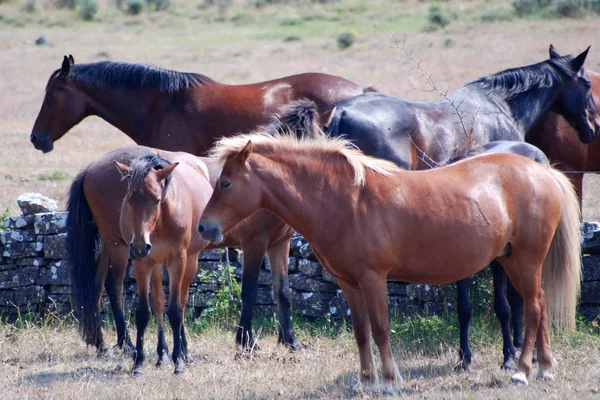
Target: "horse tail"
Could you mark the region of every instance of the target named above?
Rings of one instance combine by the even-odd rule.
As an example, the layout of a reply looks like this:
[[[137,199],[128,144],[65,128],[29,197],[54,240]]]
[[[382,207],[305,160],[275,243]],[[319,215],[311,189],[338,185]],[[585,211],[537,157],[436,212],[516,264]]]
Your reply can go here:
[[[363,88],[363,93],[379,93],[379,91],[373,86],[370,86]]]
[[[578,198],[572,184],[564,174],[550,166],[549,171],[560,187],[562,195],[562,210],[557,229],[552,240],[550,248],[544,264],[542,276],[544,289],[546,296],[546,307],[549,323],[554,324],[558,329],[575,329],[576,308],[581,286],[581,258],[580,227],[580,210]]]
[[[75,178],[70,189],[68,202],[67,233],[67,249],[70,266],[72,293],[72,299],[74,304],[75,314],[78,318],[82,336],[87,345],[96,345],[100,324],[97,301],[97,285],[95,281],[96,270],[95,261],[96,242],[98,237],[98,228],[94,221],[92,213],[85,195],[83,186],[86,170],[82,170]]]
[[[286,133],[294,135],[298,137],[308,137],[321,136],[322,132],[319,123],[320,117],[317,105],[314,101],[304,98],[286,105],[282,108],[280,113],[276,115],[272,121],[270,131],[271,134],[282,134]]]

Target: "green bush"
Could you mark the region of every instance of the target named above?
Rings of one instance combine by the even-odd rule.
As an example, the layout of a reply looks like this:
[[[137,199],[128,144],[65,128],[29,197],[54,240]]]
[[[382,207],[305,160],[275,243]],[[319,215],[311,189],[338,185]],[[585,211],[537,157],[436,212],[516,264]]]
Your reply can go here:
[[[148,9],[150,9],[156,11],[163,11],[169,9],[171,6],[171,0],[146,0],[147,5]]]
[[[79,16],[85,21],[89,21],[93,20],[98,11],[98,3],[94,0],[82,0],[80,5],[79,12]]]
[[[509,21],[513,19],[514,15],[512,12],[505,10],[491,10],[481,15],[480,20],[483,22],[496,22]]]
[[[54,0],[54,3],[55,7],[60,8],[64,8],[74,10],[77,6],[79,1],[75,0]]]
[[[443,28],[450,24],[450,20],[444,13],[439,6],[433,6],[429,8],[428,21],[430,25],[439,27]]]
[[[23,6],[23,11],[30,13],[33,13],[37,11],[36,1],[34,0],[26,0],[26,1]]]
[[[144,6],[142,0],[129,0],[127,3],[126,12],[130,15],[138,15],[142,13]]]
[[[354,43],[356,38],[354,34],[351,32],[344,32],[337,36],[337,44],[339,49],[343,50],[350,47]]]
[[[537,14],[538,15],[559,18],[580,18],[585,16],[590,13],[600,13],[600,0],[513,0],[512,4],[516,14],[520,17],[528,16]]]

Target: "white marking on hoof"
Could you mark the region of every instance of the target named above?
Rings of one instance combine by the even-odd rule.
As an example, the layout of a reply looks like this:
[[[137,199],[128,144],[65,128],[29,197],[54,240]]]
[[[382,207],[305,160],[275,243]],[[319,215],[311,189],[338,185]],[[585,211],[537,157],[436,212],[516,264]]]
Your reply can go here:
[[[548,381],[550,381],[554,380],[554,377],[549,368],[545,367],[542,367],[538,370],[537,379]]]
[[[379,390],[381,395],[386,396],[395,396],[395,393],[394,384],[390,382],[385,382],[380,385]]]
[[[512,375],[511,380],[512,383],[518,385],[528,385],[528,382],[525,373],[519,371]]]

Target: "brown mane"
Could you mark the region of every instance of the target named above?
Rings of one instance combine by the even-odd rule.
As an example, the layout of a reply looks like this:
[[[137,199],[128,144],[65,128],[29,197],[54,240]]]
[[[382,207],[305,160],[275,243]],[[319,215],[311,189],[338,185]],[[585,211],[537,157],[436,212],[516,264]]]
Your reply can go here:
[[[301,152],[307,151],[328,154],[336,153],[344,156],[354,171],[354,186],[364,186],[366,179],[366,169],[385,176],[389,176],[400,170],[396,165],[388,161],[367,156],[349,141],[338,137],[306,137],[300,138],[291,134],[277,134],[273,136],[263,133],[255,133],[223,138],[219,140],[211,150],[208,156],[216,162],[211,163],[211,176],[215,173],[219,174],[224,163],[232,156],[240,152],[250,140],[253,144],[253,152],[260,154],[276,153]]]

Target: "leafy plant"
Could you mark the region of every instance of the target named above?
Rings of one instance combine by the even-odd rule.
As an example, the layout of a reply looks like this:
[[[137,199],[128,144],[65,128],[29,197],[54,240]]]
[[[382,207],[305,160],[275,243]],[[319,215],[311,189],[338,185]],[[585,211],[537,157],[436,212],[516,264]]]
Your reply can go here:
[[[126,12],[130,15],[138,15],[142,13],[144,6],[143,2],[140,0],[129,0],[127,3]]]
[[[345,31],[338,35],[337,40],[338,49],[343,50],[350,47],[354,43],[356,38],[355,34],[349,31]]]
[[[39,181],[57,181],[68,180],[72,177],[66,172],[61,170],[55,170],[50,173],[42,173],[37,176]],[[83,0],[82,7],[79,12],[84,20],[91,20],[97,11],[97,3],[93,0]],[[82,15],[85,14],[88,16],[91,15],[91,18],[87,19]],[[90,3],[87,6],[86,3]],[[85,9],[85,11],[81,11]]]
[[[93,20],[98,11],[98,3],[94,0],[81,0],[79,11],[79,16],[85,21],[89,21]],[[64,173],[64,175],[68,177],[68,174]],[[63,172],[61,171],[54,171],[57,172]]]
[[[201,270],[198,275],[200,279],[203,283],[210,283],[218,285],[213,297],[207,300],[207,306],[202,313],[201,318],[221,326],[233,326],[235,320],[239,314],[241,290],[241,285],[235,276],[235,268],[232,264],[221,263],[216,271],[207,271]]]

